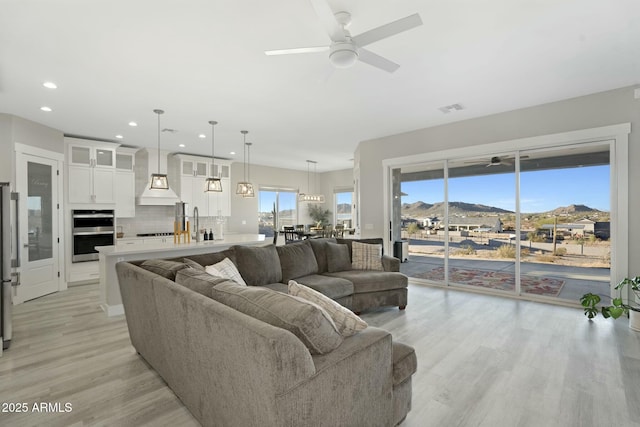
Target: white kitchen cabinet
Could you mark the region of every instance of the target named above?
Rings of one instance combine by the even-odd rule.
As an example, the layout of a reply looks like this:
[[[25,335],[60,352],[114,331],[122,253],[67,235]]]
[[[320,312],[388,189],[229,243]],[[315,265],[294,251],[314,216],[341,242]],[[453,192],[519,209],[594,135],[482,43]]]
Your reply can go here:
[[[91,167],[68,165],[68,199],[69,203],[74,203],[91,204],[95,203],[104,204],[113,204],[115,200],[114,191],[114,182],[115,170],[107,169],[99,169]]]
[[[189,205],[189,214],[193,216],[193,208],[198,207],[199,217],[230,216],[231,195],[230,180],[230,161],[218,160],[212,166],[210,157],[205,157],[181,154],[175,154],[170,161],[174,174],[169,176],[172,186],[179,191],[179,196],[181,200]],[[222,181],[223,193],[204,192],[206,179],[211,176],[220,177]]]
[[[74,204],[115,204],[115,190],[116,150],[119,144],[72,138],[65,138],[67,158],[67,175],[68,179],[67,194],[68,202]]]
[[[114,178],[115,192],[115,214],[117,218],[135,217],[135,174],[134,170],[135,162],[135,154],[138,148],[119,147],[116,152],[116,169]]]
[[[117,190],[115,193],[115,216],[118,218],[128,218],[135,217],[135,175],[133,171],[126,171],[116,170],[115,175],[115,187]]]

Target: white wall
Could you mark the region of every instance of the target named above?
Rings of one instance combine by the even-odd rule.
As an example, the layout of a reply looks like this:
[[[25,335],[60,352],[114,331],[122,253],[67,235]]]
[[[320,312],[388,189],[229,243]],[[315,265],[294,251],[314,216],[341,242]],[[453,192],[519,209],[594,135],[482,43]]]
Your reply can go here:
[[[629,192],[628,196],[630,217],[633,226],[635,216],[630,213],[640,211],[640,194],[636,183],[640,181],[640,168],[632,167],[640,161],[640,132],[634,130],[640,127],[640,100],[634,99],[634,86],[614,90],[562,101],[414,131],[382,138],[361,142],[355,152],[355,165],[359,167],[362,237],[380,237],[384,230],[383,212],[386,207],[381,189],[383,184],[382,160],[418,154],[492,143],[528,137],[538,136],[630,122],[632,130],[629,139]],[[640,227],[631,226],[629,232],[629,260],[640,259]],[[633,274],[640,274],[640,264],[630,262],[631,268],[637,270]],[[371,225],[370,229],[365,228],[367,224]]]
[[[257,165],[251,165],[251,173],[250,180],[254,185],[256,192],[256,198],[244,198],[235,194],[235,186],[237,182],[243,180],[243,163],[233,163],[231,170],[231,209],[232,215],[227,225],[227,229],[231,232],[248,233],[258,233],[258,191],[260,187],[276,187],[290,189],[303,192],[309,192],[307,184],[308,179],[307,170],[302,171]],[[352,169],[346,170],[318,173],[314,184],[314,176],[312,172],[310,182],[311,192],[324,194],[326,200],[325,207],[333,212],[333,192],[335,188],[345,188],[353,185],[353,174]],[[306,206],[300,203],[298,223],[307,224],[312,222],[308,216]]]
[[[34,122],[11,115],[0,113],[0,148],[2,155],[0,155],[0,182],[14,182],[13,164],[14,160],[14,144],[19,143],[59,153],[64,153],[64,138],[62,132]]]

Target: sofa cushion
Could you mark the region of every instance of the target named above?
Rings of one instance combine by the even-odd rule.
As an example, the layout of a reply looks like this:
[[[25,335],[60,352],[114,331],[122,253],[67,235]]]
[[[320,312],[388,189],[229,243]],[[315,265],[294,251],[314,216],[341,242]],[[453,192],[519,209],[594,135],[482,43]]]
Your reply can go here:
[[[348,309],[342,306],[330,298],[315,290],[298,283],[294,280],[288,281],[288,293],[305,299],[316,304],[324,309],[331,317],[340,333],[344,337],[348,337],[353,335],[360,331],[364,330],[368,325],[365,321]]]
[[[285,284],[280,282],[264,285],[261,286],[275,291],[276,291],[284,293],[288,293],[288,288],[287,284]]]
[[[211,297],[211,288],[219,283],[228,282],[228,279],[221,277],[216,277],[209,274],[202,270],[191,268],[185,268],[176,272],[175,282],[207,297]]]
[[[270,245],[261,247],[239,246],[233,246],[236,257],[236,264],[242,276],[247,284],[251,286],[260,286],[282,281],[282,271],[277,251],[275,245]]]
[[[151,260],[147,260],[141,263],[140,267],[157,274],[170,280],[175,280],[176,272],[186,267],[185,263],[180,262],[160,259],[153,259]]]
[[[336,243],[336,239],[332,238],[318,238],[316,239],[308,239],[314,252],[318,266],[318,274],[321,274],[327,272],[326,242]]]
[[[410,377],[411,375],[417,371],[417,359],[414,348],[399,342],[394,341],[392,344],[393,384],[395,386],[400,384]]]
[[[353,283],[348,280],[336,277],[332,277],[327,275],[317,275],[304,276],[296,279],[296,281],[321,293],[332,299],[337,299],[346,296],[352,295],[354,292],[354,288]]]
[[[230,248],[225,250],[217,252],[213,252],[204,254],[189,255],[188,258],[203,266],[209,265],[213,265],[221,261],[226,258],[229,258],[236,266],[238,265],[236,261],[235,252],[233,248]]]
[[[280,262],[282,271],[282,283],[287,283],[289,280],[308,275],[317,273],[318,269],[318,265],[314,253],[308,240],[303,241],[276,247]]]
[[[366,271],[368,270],[352,270],[348,271],[331,273],[326,273],[327,276],[333,277],[337,277],[348,280],[353,283],[354,289],[354,294],[361,293],[383,291],[394,289],[406,288],[408,283],[408,278],[404,274],[396,272]]]
[[[205,272],[213,276],[222,277],[233,281],[243,286],[247,286],[241,275],[235,265],[227,258],[213,265],[209,265],[205,267]]]
[[[205,271],[205,267],[202,265],[188,258],[183,258],[183,262],[187,265],[187,267],[202,271]]]
[[[326,311],[317,305],[300,298],[262,287],[243,287],[226,283],[220,283],[212,288],[212,298],[243,313],[277,327],[290,331],[304,343],[312,354],[325,354],[331,352],[341,344],[343,339],[332,319]]]
[[[327,272],[334,272],[351,270],[352,268],[347,245],[328,242],[325,245],[325,250],[327,261]]]
[[[382,258],[382,244],[370,244],[357,242],[353,242],[352,247],[352,268],[355,270],[373,270],[384,271],[381,258]]]

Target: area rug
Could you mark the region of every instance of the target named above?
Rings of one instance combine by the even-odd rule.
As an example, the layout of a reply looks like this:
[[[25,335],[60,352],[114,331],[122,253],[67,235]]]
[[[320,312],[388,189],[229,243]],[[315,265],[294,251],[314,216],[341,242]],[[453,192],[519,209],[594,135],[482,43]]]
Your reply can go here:
[[[515,287],[515,275],[507,272],[472,269],[464,269],[452,267],[449,272],[449,282],[455,283],[514,292]],[[541,277],[521,276],[521,287],[523,293],[555,297],[558,296],[564,284],[563,280],[545,277]],[[439,267],[429,271],[412,275],[413,277],[439,281],[444,281],[444,267]]]

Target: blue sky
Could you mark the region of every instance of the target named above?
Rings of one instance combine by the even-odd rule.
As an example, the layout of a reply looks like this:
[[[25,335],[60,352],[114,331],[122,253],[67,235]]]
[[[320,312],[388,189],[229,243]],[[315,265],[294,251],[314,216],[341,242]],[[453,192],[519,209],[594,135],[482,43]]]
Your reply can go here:
[[[561,206],[567,206],[571,204],[581,204],[604,211],[610,211],[609,192],[609,165],[565,169],[525,172],[521,173],[521,212],[532,213],[549,211]],[[449,200],[470,203],[477,203],[513,211],[515,210],[515,174],[495,174],[491,175],[449,179]],[[433,203],[443,201],[443,180],[402,182],[401,190],[409,195],[402,197],[402,203],[412,203],[418,201]]]

